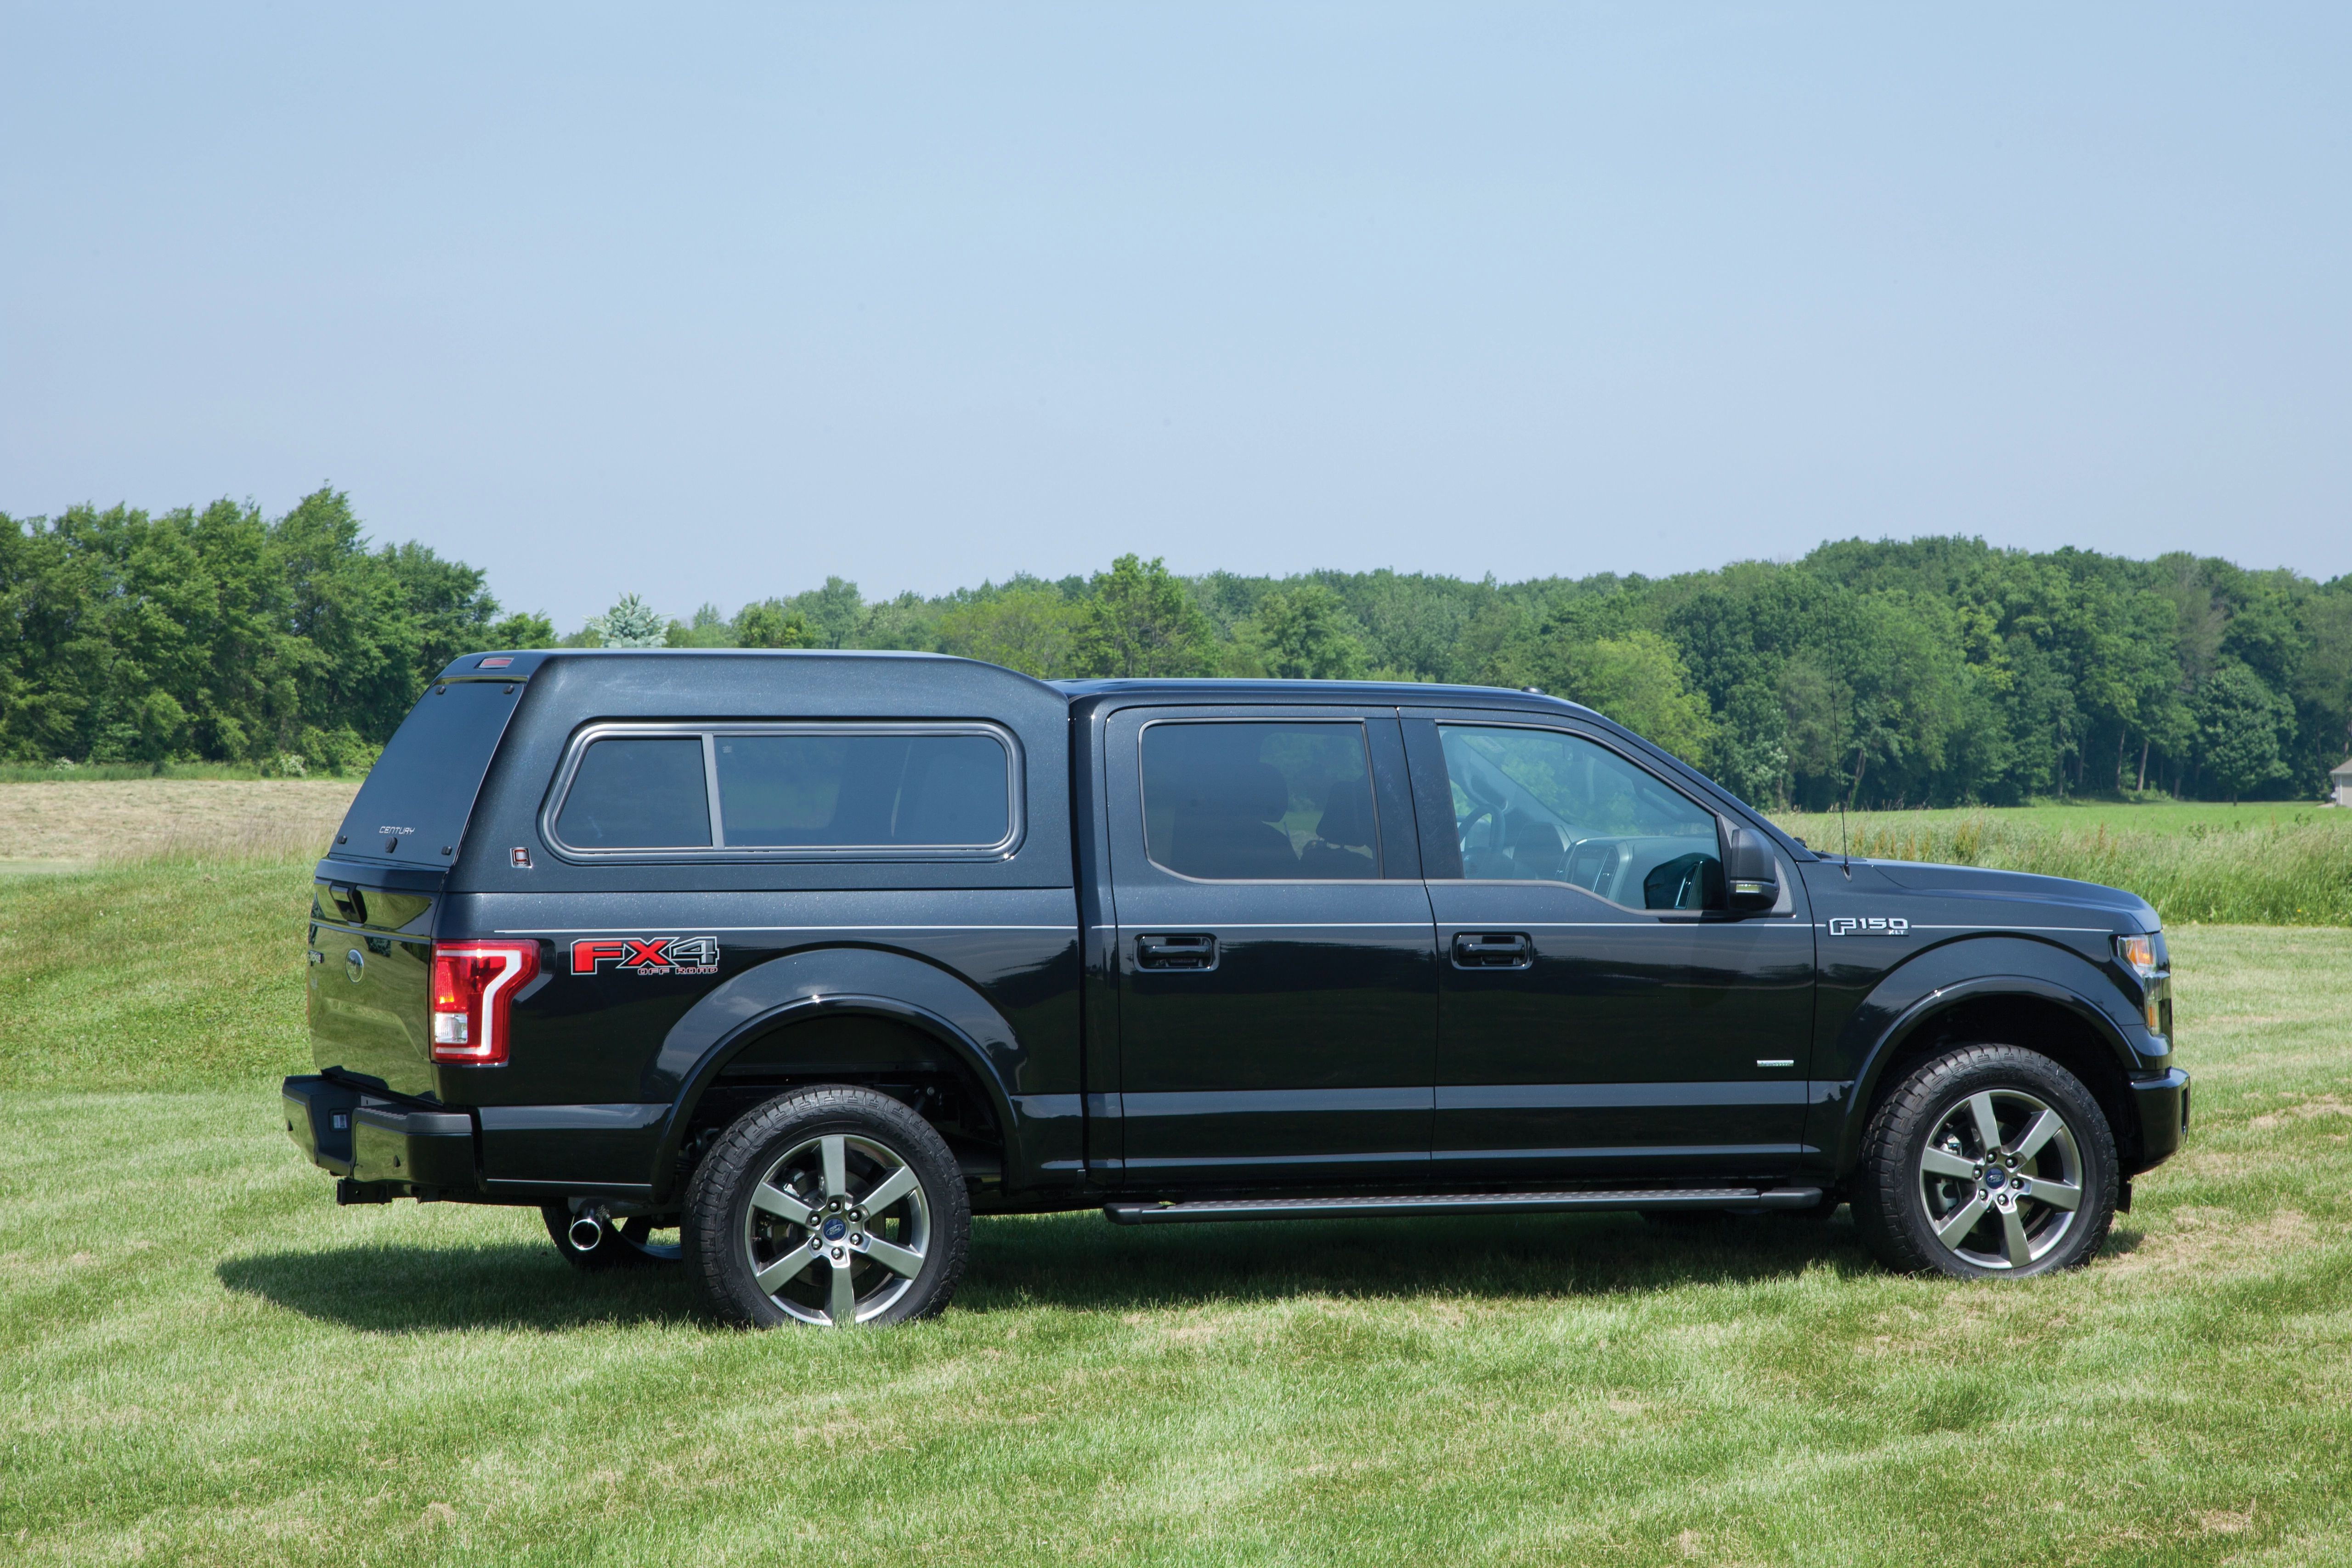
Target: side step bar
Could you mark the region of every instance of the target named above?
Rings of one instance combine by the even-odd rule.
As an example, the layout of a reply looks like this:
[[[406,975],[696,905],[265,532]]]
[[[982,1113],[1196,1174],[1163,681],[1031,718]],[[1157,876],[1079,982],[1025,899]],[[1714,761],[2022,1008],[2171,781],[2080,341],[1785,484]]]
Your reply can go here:
[[[1815,1207],[1823,1196],[1818,1186],[1766,1188],[1729,1187],[1419,1195],[1379,1195],[1250,1199],[1217,1199],[1160,1203],[1116,1202],[1105,1205],[1104,1215],[1116,1225],[1139,1225],[1262,1220],[1668,1209],[1802,1209]]]

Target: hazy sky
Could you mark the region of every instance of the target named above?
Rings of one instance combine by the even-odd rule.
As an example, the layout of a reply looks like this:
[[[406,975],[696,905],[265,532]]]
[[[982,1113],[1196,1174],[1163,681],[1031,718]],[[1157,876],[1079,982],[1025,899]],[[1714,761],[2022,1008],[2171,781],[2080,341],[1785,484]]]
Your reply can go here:
[[[1964,531],[2018,545],[2210,552],[2331,576],[2352,563],[2352,6],[1241,5],[584,6],[52,5],[0,4],[0,510],[252,498],[273,513],[324,481],[347,489],[378,539],[415,538],[487,569],[501,599],[573,625],[631,587],[676,615],[852,576],[870,594],[1094,570],[1130,549],[1184,571],[1398,567],[1479,575],[1677,571],[1804,551],[1826,537]]]

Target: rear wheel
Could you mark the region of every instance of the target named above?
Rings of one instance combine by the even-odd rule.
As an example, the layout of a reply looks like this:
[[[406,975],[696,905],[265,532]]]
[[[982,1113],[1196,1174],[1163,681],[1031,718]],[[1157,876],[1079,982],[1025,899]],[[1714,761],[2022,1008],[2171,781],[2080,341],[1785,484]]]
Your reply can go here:
[[[1887,1096],[1872,1117],[1853,1204],[1857,1226],[1873,1253],[1887,1267],[1908,1272],[1934,1270],[1958,1278],[2019,1277],[2050,1272],[2085,1262],[2104,1243],[2114,1215],[2118,1175],[2113,1132],[2101,1108],[2077,1078],[2045,1056],[2006,1045],[1962,1047],[1916,1066]]]
[[[688,1258],[720,1318],[747,1325],[879,1326],[929,1316],[943,1308],[960,1279],[969,1248],[970,1208],[959,1165],[937,1131],[902,1103],[867,1089],[830,1086],[792,1091],[749,1112],[721,1134],[698,1164],[688,1185],[682,1235]]]
[[[561,1256],[574,1267],[587,1271],[664,1266],[678,1262],[682,1249],[674,1236],[667,1240],[657,1239],[658,1230],[650,1219],[639,1216],[603,1226],[596,1244],[583,1248],[573,1237],[572,1228],[579,1216],[564,1203],[551,1203],[542,1206],[542,1219]]]

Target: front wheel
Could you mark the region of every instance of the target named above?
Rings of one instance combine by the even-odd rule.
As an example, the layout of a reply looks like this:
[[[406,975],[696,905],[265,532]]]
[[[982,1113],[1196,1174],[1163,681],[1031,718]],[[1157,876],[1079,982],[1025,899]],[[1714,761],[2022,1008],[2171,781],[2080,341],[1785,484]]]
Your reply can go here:
[[[2103,1246],[2115,1213],[2119,1167],[2113,1134],[2104,1112],[2079,1079],[2048,1057],[2011,1046],[1972,1044],[1916,1065],[1888,1094],[1871,1120],[1852,1205],[1862,1238],[1883,1264],[1904,1272],[1937,1271],[1958,1278],[2023,1277],[2079,1266]]]
[[[707,1152],[689,1182],[681,1232],[686,1255],[721,1320],[761,1328],[793,1322],[819,1327],[880,1326],[929,1316],[944,1307],[962,1272],[971,1237],[970,1204],[956,1159],[934,1129],[902,1103],[868,1089],[824,1085],[787,1093],[741,1116]]]

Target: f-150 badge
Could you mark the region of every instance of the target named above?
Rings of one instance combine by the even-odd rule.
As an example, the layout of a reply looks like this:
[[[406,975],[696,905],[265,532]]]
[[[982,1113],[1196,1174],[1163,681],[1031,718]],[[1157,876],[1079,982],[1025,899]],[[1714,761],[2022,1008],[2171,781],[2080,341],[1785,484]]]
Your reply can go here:
[[[1908,920],[1901,917],[1877,918],[1834,917],[1827,923],[1831,936],[1865,934],[1907,936],[1910,927]]]
[[[704,935],[685,937],[667,936],[608,938],[576,941],[572,946],[572,973],[577,975],[593,974],[608,966],[643,975],[714,974],[720,952],[716,937]]]

